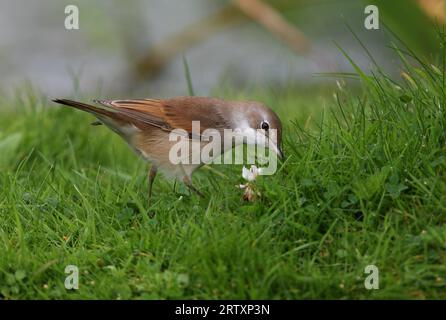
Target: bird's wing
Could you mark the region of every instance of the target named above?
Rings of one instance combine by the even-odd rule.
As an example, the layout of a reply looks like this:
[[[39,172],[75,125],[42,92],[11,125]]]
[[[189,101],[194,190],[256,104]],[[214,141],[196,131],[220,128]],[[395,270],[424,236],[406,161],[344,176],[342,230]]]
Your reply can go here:
[[[221,130],[229,127],[227,122],[218,109],[217,100],[208,98],[181,97],[170,99],[159,99],[113,100],[94,100],[96,102],[113,109],[122,114],[141,122],[158,127],[162,129],[170,131],[174,129],[183,129],[192,134],[192,121],[200,121],[200,134],[207,129],[212,129]]]
[[[135,124],[151,125],[159,128],[165,130],[169,131],[173,129],[165,120],[161,115],[161,106],[154,103],[150,103],[149,100],[93,100],[94,102],[102,105],[109,109],[111,109],[115,112],[124,116],[131,122]]]

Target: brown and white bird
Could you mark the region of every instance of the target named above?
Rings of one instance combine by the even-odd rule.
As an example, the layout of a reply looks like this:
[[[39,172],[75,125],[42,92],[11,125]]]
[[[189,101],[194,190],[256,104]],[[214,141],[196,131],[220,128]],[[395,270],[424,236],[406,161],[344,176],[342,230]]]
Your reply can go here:
[[[183,129],[189,134],[188,139],[201,139],[193,135],[192,121],[200,121],[200,134],[207,129],[214,129],[222,133],[226,129],[234,129],[263,132],[266,137],[271,129],[275,129],[277,133],[276,141],[268,146],[280,157],[282,157],[281,144],[281,122],[278,116],[270,109],[260,102],[246,101],[228,101],[220,99],[207,97],[176,97],[167,99],[104,100],[94,100],[95,105],[64,99],[55,99],[54,102],[76,108],[93,114],[99,121],[92,124],[104,124],[123,138],[130,146],[134,150],[146,160],[152,163],[148,176],[148,197],[150,202],[153,182],[158,170],[162,172],[168,177],[180,179],[194,192],[201,194],[192,184],[192,173],[205,163],[185,164],[174,164],[169,159],[169,153],[175,141],[169,141],[169,134],[175,129]],[[255,139],[244,139],[244,143],[255,144]],[[227,151],[222,144],[220,154],[212,155],[216,157]]]

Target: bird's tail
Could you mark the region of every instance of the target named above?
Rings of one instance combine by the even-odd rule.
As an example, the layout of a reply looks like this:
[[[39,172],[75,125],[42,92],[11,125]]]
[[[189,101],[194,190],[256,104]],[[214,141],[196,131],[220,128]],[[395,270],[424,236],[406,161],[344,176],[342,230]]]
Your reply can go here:
[[[116,113],[110,110],[108,110],[104,108],[98,107],[84,103],[71,100],[67,99],[54,99],[53,102],[68,106],[84,111],[88,112],[96,116],[105,116],[112,119],[116,117]]]
[[[78,109],[92,114],[97,117],[99,121],[94,121],[91,125],[97,125],[104,124],[112,130],[122,136],[127,140],[130,136],[128,128],[130,124],[134,125],[135,121],[132,117],[110,107],[104,106],[95,106],[88,104],[67,99],[54,99],[53,101],[57,103]]]

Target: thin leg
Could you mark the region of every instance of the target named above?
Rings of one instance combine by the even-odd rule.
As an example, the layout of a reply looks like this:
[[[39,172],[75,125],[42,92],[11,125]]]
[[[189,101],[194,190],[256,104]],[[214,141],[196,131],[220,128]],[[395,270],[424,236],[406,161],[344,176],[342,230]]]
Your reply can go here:
[[[187,175],[185,170],[183,166],[180,163],[180,167],[183,174],[183,181],[186,186],[192,191],[199,195],[200,197],[204,197],[204,194],[202,193],[192,185],[192,182],[188,175]]]
[[[188,176],[185,175],[183,178],[183,181],[188,188],[192,191],[199,195],[200,197],[204,197],[204,194],[202,193],[192,185],[192,183]]]
[[[150,207],[151,198],[152,192],[152,186],[157,173],[157,167],[154,165],[152,165],[150,170],[148,174],[148,206]]]

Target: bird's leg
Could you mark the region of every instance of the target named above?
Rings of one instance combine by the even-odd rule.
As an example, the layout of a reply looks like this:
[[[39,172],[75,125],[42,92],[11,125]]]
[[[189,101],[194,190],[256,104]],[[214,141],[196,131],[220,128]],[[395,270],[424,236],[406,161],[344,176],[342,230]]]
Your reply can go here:
[[[157,173],[157,167],[154,165],[152,165],[150,170],[148,174],[148,206],[150,207],[151,198],[152,192],[152,186]]]
[[[193,186],[191,181],[187,175],[186,174],[183,178],[183,181],[184,183],[190,190],[194,192],[201,197],[204,197],[204,194],[197,189]]]
[[[188,175],[186,173],[183,166],[181,165],[180,164],[181,171],[182,169],[183,177],[183,181],[186,186],[192,191],[199,195],[200,197],[204,197],[204,194],[202,193],[192,185],[192,182]]]

